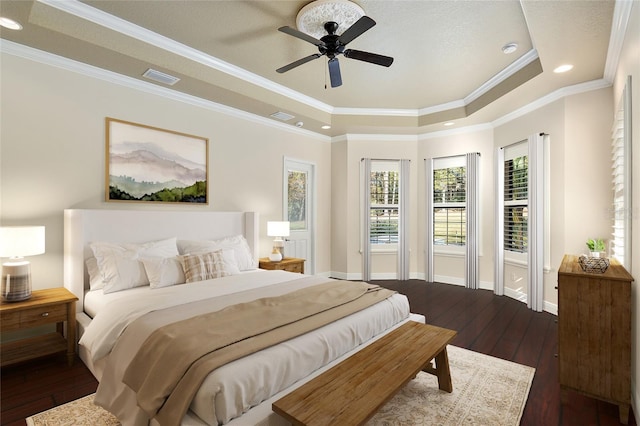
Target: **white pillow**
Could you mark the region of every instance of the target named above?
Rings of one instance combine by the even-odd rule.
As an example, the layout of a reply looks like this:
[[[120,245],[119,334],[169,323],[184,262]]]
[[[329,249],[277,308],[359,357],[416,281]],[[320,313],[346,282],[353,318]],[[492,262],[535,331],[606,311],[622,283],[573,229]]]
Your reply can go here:
[[[256,269],[258,265],[252,254],[247,241],[241,234],[236,236],[229,237],[214,241],[200,240],[178,240],[177,243],[179,252],[183,255],[188,254],[199,254],[219,250],[230,249],[234,251],[237,267],[241,271]],[[225,256],[225,263],[227,260],[227,256]]]
[[[90,291],[102,289],[104,286],[104,282],[100,273],[98,266],[97,261],[95,257],[90,257],[85,261],[87,269],[89,276],[90,287]]]
[[[145,269],[151,288],[158,288],[170,286],[178,284],[182,284],[186,282],[184,272],[181,264],[177,257],[164,258],[156,257],[150,257],[141,259]]]
[[[175,237],[168,239],[141,244],[101,242],[96,242],[89,244],[95,255],[104,284],[103,290],[105,294],[141,286],[148,285],[149,281],[142,263],[138,258],[143,257],[160,257],[164,258],[178,255]]]

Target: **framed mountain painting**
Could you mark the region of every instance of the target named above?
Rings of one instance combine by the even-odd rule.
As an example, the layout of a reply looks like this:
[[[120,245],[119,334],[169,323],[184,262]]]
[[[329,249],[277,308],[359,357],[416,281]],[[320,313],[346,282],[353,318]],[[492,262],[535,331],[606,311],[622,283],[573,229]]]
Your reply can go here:
[[[106,122],[106,201],[123,201],[208,204],[208,139],[187,134],[134,123],[107,117]]]

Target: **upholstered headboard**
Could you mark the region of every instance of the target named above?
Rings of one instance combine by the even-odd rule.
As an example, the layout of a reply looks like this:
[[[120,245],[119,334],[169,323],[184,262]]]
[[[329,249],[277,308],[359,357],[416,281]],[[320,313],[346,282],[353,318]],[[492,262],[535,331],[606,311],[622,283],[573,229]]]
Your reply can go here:
[[[64,286],[78,297],[77,312],[83,312],[84,290],[89,288],[85,262],[92,254],[89,243],[99,241],[140,243],[175,237],[179,239],[198,240],[211,240],[240,234],[244,235],[255,258],[258,259],[258,214],[254,212],[221,212],[167,211],[67,209],[64,213]]]

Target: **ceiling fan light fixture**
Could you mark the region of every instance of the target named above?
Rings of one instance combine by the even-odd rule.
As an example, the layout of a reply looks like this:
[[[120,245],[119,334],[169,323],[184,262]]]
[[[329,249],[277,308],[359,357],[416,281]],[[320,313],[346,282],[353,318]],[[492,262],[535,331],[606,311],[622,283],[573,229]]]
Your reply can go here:
[[[296,18],[296,25],[298,30],[319,39],[327,33],[324,27],[325,23],[331,21],[338,23],[338,28],[334,34],[340,35],[360,18],[365,15],[365,11],[358,5],[348,0],[315,0],[302,8],[299,12]]]

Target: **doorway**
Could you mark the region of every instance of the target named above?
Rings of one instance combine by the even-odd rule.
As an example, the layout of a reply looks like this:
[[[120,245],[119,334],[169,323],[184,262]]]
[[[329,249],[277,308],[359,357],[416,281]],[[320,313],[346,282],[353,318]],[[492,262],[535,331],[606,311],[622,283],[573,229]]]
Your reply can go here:
[[[284,157],[283,186],[283,210],[286,220],[290,222],[290,235],[285,242],[285,253],[287,257],[295,257],[305,259],[305,271],[309,274],[315,274],[315,203],[316,197],[315,174],[315,164]]]

